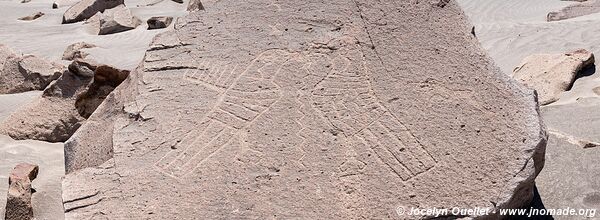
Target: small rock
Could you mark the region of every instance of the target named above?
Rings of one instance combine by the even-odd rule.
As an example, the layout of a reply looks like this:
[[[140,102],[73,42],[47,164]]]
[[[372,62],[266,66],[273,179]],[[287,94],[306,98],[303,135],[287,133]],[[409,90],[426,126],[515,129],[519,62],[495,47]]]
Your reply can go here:
[[[147,21],[148,27],[149,30],[154,29],[160,29],[168,27],[172,22],[173,18],[174,17],[166,16],[163,16],[159,17],[152,17]]]
[[[27,3],[31,2],[31,0],[22,0],[21,3]]]
[[[119,6],[109,9],[102,13],[98,13],[91,18],[86,22],[89,26],[90,30],[95,34],[102,35],[112,34],[126,31],[134,29],[141,24],[141,20],[134,16],[128,8],[124,5],[119,5]]]
[[[583,49],[563,54],[537,54],[526,57],[518,67],[513,70],[513,77],[528,87],[537,91],[540,105],[544,105],[549,104],[558,100],[560,94],[568,89],[572,84],[579,72],[588,66],[594,64],[594,55],[590,52]]]
[[[593,91],[596,95],[600,95],[600,87],[595,87],[593,90]]]
[[[46,15],[42,12],[38,12],[36,13],[35,13],[31,15],[19,18],[18,20],[29,21],[31,21],[39,18],[44,15]]]
[[[174,2],[181,4],[185,3],[184,2],[183,0],[171,0]]]
[[[64,24],[69,23],[73,23],[85,20],[95,15],[96,13],[103,12],[107,9],[113,8],[120,5],[124,4],[124,0],[82,0],[68,9],[64,14],[62,23]]]
[[[26,220],[33,219],[33,209],[31,199],[33,191],[32,188],[31,183],[37,176],[39,169],[37,165],[21,163],[14,168],[10,174],[9,181],[9,185],[6,208],[5,217],[6,220]]]
[[[70,60],[81,59],[85,58],[89,54],[81,50],[84,49],[92,48],[96,47],[96,45],[83,42],[78,42],[68,46],[64,52],[62,58],[64,60]]]
[[[202,0],[190,0],[190,2],[188,4],[187,11],[193,12],[194,11],[204,10],[204,7],[201,1]]]
[[[94,73],[96,69],[99,64],[91,60],[74,60],[68,67],[69,71],[81,77],[88,78],[94,77]]]
[[[59,6],[58,5],[55,1],[52,5],[52,9],[58,9]]]

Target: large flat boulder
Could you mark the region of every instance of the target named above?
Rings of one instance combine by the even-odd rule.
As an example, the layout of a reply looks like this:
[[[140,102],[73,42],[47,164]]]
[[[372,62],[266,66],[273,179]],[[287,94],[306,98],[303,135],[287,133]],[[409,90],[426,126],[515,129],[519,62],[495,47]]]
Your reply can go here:
[[[124,0],[82,0],[77,3],[66,10],[63,16],[62,24],[73,23],[83,21],[90,18],[99,12],[101,13],[108,9],[116,7],[116,6],[124,4]]]
[[[223,0],[204,4],[206,10],[192,13],[176,23],[175,30],[157,36],[137,70],[106,99],[65,145],[67,175],[62,183],[66,219],[85,219],[101,212],[107,218],[154,219],[177,218],[183,219],[206,218],[238,219],[242,218],[367,219],[414,219],[434,216],[399,216],[395,210],[414,207],[461,208],[517,208],[529,203],[533,195],[533,180],[543,167],[546,136],[539,117],[534,93],[498,70],[470,33],[471,27],[455,1],[342,1],[245,1]],[[466,214],[452,217],[477,217],[481,214]]]
[[[545,105],[557,101],[561,93],[569,89],[578,74],[585,68],[594,64],[594,55],[590,52],[583,49],[573,51],[561,54],[536,54],[526,57],[519,66],[514,69],[513,74],[514,78],[532,89],[534,89],[538,92],[540,105]]]
[[[42,90],[48,86],[52,81],[60,77],[63,67],[57,64],[49,62],[32,55],[28,55],[22,56],[15,53],[9,48],[3,45],[0,45],[0,94],[8,94],[17,93],[35,90]]]

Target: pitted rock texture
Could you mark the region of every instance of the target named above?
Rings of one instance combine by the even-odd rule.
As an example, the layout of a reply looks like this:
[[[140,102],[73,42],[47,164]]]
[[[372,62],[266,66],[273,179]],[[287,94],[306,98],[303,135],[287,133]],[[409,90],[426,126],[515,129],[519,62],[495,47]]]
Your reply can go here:
[[[518,208],[531,201],[534,179],[543,166],[546,135],[540,120],[534,93],[499,71],[478,44],[462,11],[454,1],[309,1],[243,1],[223,0],[204,4],[205,10],[192,13],[175,24],[175,30],[157,36],[137,70],[106,99],[67,143],[65,151],[67,175],[63,183],[66,219],[82,219],[100,214],[106,218],[160,219],[169,218],[238,218],[373,219],[389,218],[412,219],[431,216],[398,216],[396,207],[459,207]],[[498,216],[466,216],[494,219]]]
[[[595,61],[594,54],[584,49],[580,49],[562,54],[537,54],[531,55],[525,58],[518,67],[514,69],[513,75],[515,79],[527,86],[537,91],[539,95],[539,101],[541,105],[549,104],[558,100],[561,93],[569,89],[575,80],[577,75],[584,69],[593,65]]]

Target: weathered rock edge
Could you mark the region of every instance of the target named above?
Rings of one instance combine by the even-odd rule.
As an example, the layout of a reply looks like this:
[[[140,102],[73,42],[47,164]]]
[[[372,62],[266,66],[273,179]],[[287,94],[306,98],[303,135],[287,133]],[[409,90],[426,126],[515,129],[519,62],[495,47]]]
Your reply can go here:
[[[367,2],[355,1],[356,7],[345,13],[358,13],[361,18],[352,24],[360,26],[345,33],[355,33],[355,38],[363,53],[378,60],[383,65],[387,64],[382,57],[387,58],[385,53],[376,51],[380,49],[385,50],[389,47],[408,54],[402,58],[414,61],[415,66],[431,64],[428,68],[432,68],[431,72],[452,68],[456,61],[470,71],[467,76],[462,75],[458,77],[471,77],[463,80],[473,80],[482,84],[489,83],[492,93],[505,95],[504,100],[493,100],[498,102],[509,101],[520,108],[510,114],[501,108],[481,110],[480,114],[504,114],[494,116],[505,123],[516,123],[516,127],[507,126],[517,134],[525,135],[520,146],[514,148],[519,149],[519,157],[524,157],[518,169],[511,173],[512,177],[499,193],[496,202],[492,202],[493,208],[520,208],[532,200],[534,179],[543,167],[547,135],[540,117],[535,93],[521,86],[511,78],[505,75],[497,68],[479,45],[476,39],[469,34],[469,26],[462,11],[455,2],[441,1],[435,5],[428,2],[415,4],[417,9],[416,14],[430,12],[428,7],[440,13],[450,24],[435,26],[435,22],[418,25],[418,21],[411,21],[406,28],[409,33],[428,38],[415,38],[424,42],[428,40],[448,46],[444,48],[430,48],[427,43],[415,45],[408,45],[408,48],[398,48],[398,45],[390,44],[384,46],[380,43],[391,43],[385,39],[376,39],[377,35],[384,35],[392,33],[397,30],[379,29],[382,24],[374,17],[383,15],[377,13],[376,9],[383,11],[391,6],[371,5]],[[68,217],[85,216],[85,209],[101,209],[111,197],[119,194],[120,180],[133,173],[122,174],[129,169],[119,164],[114,157],[115,151],[125,155],[124,150],[114,142],[116,131],[133,124],[151,123],[158,115],[145,115],[144,108],[137,99],[151,92],[160,90],[142,91],[148,74],[158,72],[164,73],[198,69],[197,64],[185,57],[172,56],[168,59],[161,58],[159,53],[171,54],[180,49],[190,53],[199,52],[201,47],[194,44],[193,40],[202,42],[202,37],[189,38],[188,33],[201,34],[208,31],[205,27],[216,28],[208,24],[201,26],[198,21],[209,23],[221,18],[209,16],[219,12],[211,11],[209,5],[207,11],[190,14],[182,24],[176,24],[176,30],[157,36],[140,67],[130,75],[128,79],[113,92],[92,115],[87,123],[65,144],[66,168],[68,174],[63,184],[67,185],[63,194]],[[355,43],[344,42],[338,38],[330,41],[314,42],[311,46],[291,43],[287,45],[286,50],[291,51],[306,49],[327,50],[336,51]],[[90,175],[102,176],[106,180],[96,180],[96,184],[105,183],[107,187],[78,196],[71,186],[83,184]],[[410,115],[402,117],[413,127],[410,129],[429,128],[416,136],[421,136],[429,130],[435,131],[435,127],[420,127],[412,122],[435,119],[417,117],[421,114],[416,112],[412,119]],[[271,33],[282,38],[276,38],[284,42],[298,36],[284,35],[288,29],[279,28],[275,25]],[[440,52],[452,54],[454,50],[463,50],[456,60],[448,61]],[[411,54],[411,47],[426,50],[425,57],[419,57],[423,54]],[[415,29],[424,30],[432,27],[434,34],[416,34]],[[436,79],[426,78],[421,86],[429,87],[432,80],[434,85]],[[448,28],[451,34],[446,36],[435,31],[443,28]],[[499,216],[469,216],[481,219],[495,219]],[[341,26],[323,21],[318,22],[325,22],[327,28],[339,28]],[[77,196],[94,199],[88,203],[78,200]],[[149,149],[145,154],[161,147],[148,144]],[[126,214],[120,210],[111,210],[113,215]],[[223,23],[221,29],[234,29],[243,27],[229,27]],[[164,140],[166,142],[154,144],[172,144],[178,141]],[[127,213],[138,218],[141,213]],[[72,200],[83,204],[72,206]],[[146,137],[152,142],[159,141],[152,137]],[[407,6],[400,2],[393,2],[399,6]],[[226,9],[218,5],[213,10]],[[492,99],[495,95],[481,94]],[[378,69],[390,73],[390,69]],[[401,39],[408,42],[414,38]],[[247,4],[256,4],[260,5],[260,1]],[[434,63],[442,59],[442,63]],[[472,181],[472,185],[480,184]],[[432,57],[437,60],[427,60]],[[421,78],[419,74],[414,78]],[[306,213],[307,216],[315,213]]]

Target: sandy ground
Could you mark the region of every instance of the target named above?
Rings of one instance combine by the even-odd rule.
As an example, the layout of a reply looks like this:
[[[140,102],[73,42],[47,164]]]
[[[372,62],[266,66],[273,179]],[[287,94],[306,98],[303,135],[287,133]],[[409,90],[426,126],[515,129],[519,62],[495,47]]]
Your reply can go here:
[[[52,9],[53,0],[33,0],[29,3],[23,3],[19,0],[0,0],[0,44],[5,44],[18,53],[35,55],[50,61],[58,62],[68,66],[69,62],[60,60],[65,49],[68,45],[81,41],[94,44],[99,47],[84,50],[90,54],[88,57],[102,63],[125,69],[133,70],[140,63],[149,44],[155,35],[171,28],[155,30],[147,30],[146,20],[153,16],[167,16],[180,17],[186,15],[187,0],[184,4],[179,4],[169,0],[164,0],[152,6],[145,6],[159,0],[126,0],[125,3],[137,17],[143,21],[142,25],[133,30],[110,35],[99,36],[88,33],[83,22],[65,25],[61,24],[63,14],[70,5],[65,2],[77,2],[70,0],[63,0],[58,9]],[[37,141],[15,141],[5,136],[0,136],[0,215],[3,219],[6,200],[6,192],[8,185],[7,177],[11,169],[19,162],[37,163],[40,167],[40,174],[33,184],[37,192],[33,195],[34,211],[37,219],[60,219],[64,218],[62,207],[61,188],[61,179],[64,174],[63,143],[49,143]],[[17,109],[40,95],[41,91],[34,91],[20,94],[0,95],[0,122]],[[35,21],[21,21],[16,19],[39,11],[46,14]]]
[[[600,74],[593,69],[588,69],[574,84],[572,89],[562,94],[560,100],[541,109],[544,120],[550,132],[550,140],[547,146],[545,168],[535,180],[546,208],[560,208],[595,209],[600,212],[600,166],[597,155],[600,155],[600,147],[588,148],[572,144],[569,140],[600,141],[600,114],[597,113],[600,108]],[[474,24],[478,39],[503,71],[508,74],[527,56],[536,53],[561,53],[579,48],[586,48],[595,54],[597,64],[600,56],[600,37],[596,37],[600,30],[600,13],[592,14],[572,19],[555,22],[546,22],[546,13],[558,10],[574,2],[555,0],[458,0]],[[557,219],[590,219],[583,216],[553,216]],[[600,219],[600,213],[596,214],[595,219]]]
[[[124,1],[128,8],[143,21],[142,25],[133,30],[115,34],[99,36],[88,33],[83,22],[71,24],[61,24],[63,14],[70,6],[63,5],[57,9],[51,9],[53,0],[34,0],[29,3],[20,3],[20,0],[0,0],[0,44],[7,45],[17,52],[36,55],[51,61],[60,61],[65,48],[71,44],[82,41],[94,44],[99,47],[86,50],[92,58],[99,62],[125,69],[134,69],[139,63],[153,37],[166,29],[147,30],[146,20],[153,16],[162,16],[166,15],[176,17],[186,15],[186,4],[179,4],[169,0],[165,0],[153,6],[144,6],[158,0],[138,0]],[[35,21],[21,21],[16,19],[39,11],[46,14]]]
[[[600,31],[600,13],[554,22],[545,22],[547,13],[558,10],[574,2],[555,0],[530,0],[526,1],[516,0],[506,0],[502,1],[490,0],[457,0],[469,16],[476,29],[476,34],[482,45],[489,53],[501,69],[508,74],[527,56],[536,53],[561,53],[579,48],[584,48],[593,52],[597,58],[600,54],[600,38],[596,36]],[[599,97],[592,90],[600,85],[599,73],[576,80],[572,90],[563,94],[560,100],[552,105],[572,103],[578,98],[587,97]]]

